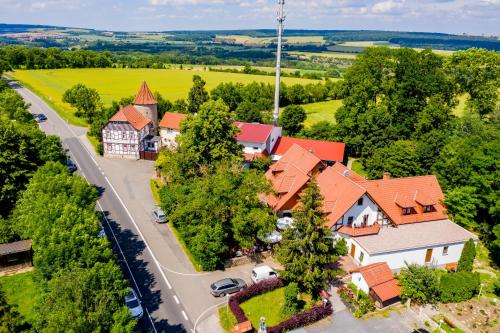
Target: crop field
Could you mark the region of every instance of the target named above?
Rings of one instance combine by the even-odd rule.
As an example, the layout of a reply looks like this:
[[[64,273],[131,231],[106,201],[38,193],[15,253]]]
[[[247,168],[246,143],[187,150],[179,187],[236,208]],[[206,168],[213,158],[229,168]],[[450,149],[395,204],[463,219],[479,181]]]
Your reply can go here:
[[[105,69],[73,69],[16,71],[8,75],[16,79],[35,92],[57,110],[60,115],[71,123],[78,126],[86,126],[84,120],[74,116],[74,109],[69,105],[62,102],[62,96],[65,91],[77,83],[81,83],[98,91],[105,105],[109,105],[114,100],[134,95],[137,91],[142,81],[146,80],[151,90],[160,92],[165,99],[174,100],[187,97],[188,92],[192,85],[192,76],[198,73],[207,83],[205,88],[209,91],[222,82],[236,82],[247,83],[256,82],[274,83],[274,77],[234,73],[212,72],[199,70],[163,69],[119,69],[107,68]],[[300,83],[305,84],[318,81],[298,78],[285,77],[281,81],[290,84]]]
[[[254,37],[243,35],[217,35],[216,37],[223,40],[233,40],[237,44],[241,44],[248,45],[246,44],[257,45],[265,45],[277,40],[276,37]],[[282,42],[289,44],[324,44],[324,36],[293,36],[291,37],[284,37]]]
[[[299,51],[295,52],[288,52],[288,54],[300,56],[313,57],[313,56],[320,57],[330,58],[347,59],[355,59],[356,55],[355,53],[330,52],[302,52]]]
[[[338,108],[342,105],[342,100],[332,100],[330,101],[320,102],[308,104],[303,105],[303,106],[307,113],[307,118],[305,122],[305,126],[308,127],[317,122],[322,121],[328,121],[335,124],[335,113]]]

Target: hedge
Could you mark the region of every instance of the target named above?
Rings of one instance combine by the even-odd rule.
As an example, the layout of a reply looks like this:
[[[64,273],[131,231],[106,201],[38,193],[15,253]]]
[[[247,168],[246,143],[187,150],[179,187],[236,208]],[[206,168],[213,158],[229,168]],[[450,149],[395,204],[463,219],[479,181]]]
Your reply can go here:
[[[238,323],[249,321],[242,309],[241,309],[240,304],[251,298],[261,294],[263,294],[284,286],[283,280],[279,279],[268,279],[252,285],[249,287],[231,296],[229,300],[229,306]],[[308,310],[299,313],[284,321],[279,324],[267,329],[268,333],[281,333],[293,329],[305,326],[320,320],[332,314],[333,310],[331,303],[315,306]]]
[[[464,271],[460,272],[446,274],[441,277],[440,286],[440,300],[445,303],[454,302],[459,302],[471,299],[474,295],[478,292],[480,284],[480,280],[479,273],[475,273]]]

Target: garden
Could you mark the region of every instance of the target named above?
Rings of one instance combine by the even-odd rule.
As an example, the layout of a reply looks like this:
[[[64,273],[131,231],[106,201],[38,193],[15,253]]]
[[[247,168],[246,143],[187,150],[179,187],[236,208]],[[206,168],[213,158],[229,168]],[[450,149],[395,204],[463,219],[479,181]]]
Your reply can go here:
[[[375,304],[371,297],[361,290],[356,287],[353,283],[350,283],[346,286],[342,286],[337,289],[338,294],[343,302],[353,313],[356,318],[360,318],[366,314],[375,310]]]

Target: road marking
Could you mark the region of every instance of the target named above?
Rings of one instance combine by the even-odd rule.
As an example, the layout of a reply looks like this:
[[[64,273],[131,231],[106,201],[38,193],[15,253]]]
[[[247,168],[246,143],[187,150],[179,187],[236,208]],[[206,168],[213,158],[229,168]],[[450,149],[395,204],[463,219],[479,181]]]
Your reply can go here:
[[[190,321],[189,320],[184,310],[181,311],[183,316],[186,321]]]
[[[147,314],[153,328],[155,333],[157,333],[157,331],[151,316],[148,309],[146,307],[145,309]]]
[[[196,328],[198,324],[198,323],[203,316],[209,311],[213,309],[214,307],[218,307],[222,305],[227,303],[228,301],[229,300],[222,302],[218,304],[216,304],[208,308],[200,314],[196,321],[194,325],[194,327],[192,331],[194,333],[196,333]]]
[[[180,304],[179,300],[176,295],[173,295],[173,297],[176,303],[179,304]]]

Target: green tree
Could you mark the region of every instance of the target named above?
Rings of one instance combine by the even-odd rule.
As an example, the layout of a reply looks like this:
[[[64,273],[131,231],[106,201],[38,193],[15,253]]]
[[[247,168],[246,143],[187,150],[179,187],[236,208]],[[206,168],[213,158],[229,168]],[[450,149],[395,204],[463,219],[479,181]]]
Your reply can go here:
[[[365,160],[365,166],[368,172],[368,177],[372,179],[381,178],[384,172],[390,172],[393,177],[407,177],[422,174],[423,172],[419,162],[419,156],[417,155],[416,146],[413,141],[405,140],[400,140],[392,143],[386,147],[376,150],[373,155]]]
[[[339,256],[343,256],[347,255],[348,251],[347,247],[347,243],[345,239],[343,237],[335,242],[334,247],[335,253]]]
[[[8,304],[4,292],[0,287],[0,333],[11,333],[24,332],[29,331],[30,325],[26,323],[24,319],[15,306]]]
[[[300,133],[300,135],[310,139],[320,140],[327,141],[336,141],[335,132],[335,125],[328,121],[320,121],[313,124],[308,128],[304,128]]]
[[[178,139],[180,152],[188,154],[193,159],[191,163],[198,166],[207,165],[211,165],[218,161],[227,160],[241,160],[241,149],[235,138],[238,129],[232,123],[228,107],[220,100],[217,101],[209,101],[202,105],[197,115],[188,117],[181,124],[181,134]]]
[[[244,101],[238,105],[234,113],[235,115],[235,119],[239,121],[246,122],[262,122],[262,113],[260,109],[259,110],[259,106],[254,103],[248,101]]]
[[[170,112],[178,113],[182,113],[184,114],[188,113],[188,106],[187,102],[183,99],[179,99],[174,101],[170,110]]]
[[[307,119],[307,114],[303,107],[295,105],[291,105],[286,107],[283,111],[279,120],[280,125],[282,126],[285,133],[292,136],[297,134],[304,128],[303,122]]]
[[[227,106],[229,107],[230,111],[235,111],[238,106],[244,101],[241,95],[241,91],[244,87],[242,83],[235,83],[229,82],[227,83],[221,83],[215,88],[210,92],[210,97],[214,100],[222,99]]]
[[[480,286],[480,277],[479,273],[474,273],[466,271],[446,274],[441,277],[440,284],[440,300],[445,303],[454,302],[454,303],[468,300],[478,293]]]
[[[471,237],[465,244],[462,251],[460,258],[458,262],[457,271],[460,272],[472,272],[473,268],[473,265],[476,254],[476,246],[474,241]]]
[[[188,103],[187,109],[189,113],[197,113],[202,105],[209,100],[209,96],[207,91],[205,90],[205,86],[206,82],[198,75],[193,75],[193,85],[188,94],[187,104]]]
[[[414,265],[416,264],[411,264],[402,269],[398,277],[401,288],[401,298],[404,302],[409,299],[418,304],[426,304],[428,303],[433,304],[439,300],[440,291],[439,286],[439,279],[435,269],[424,266]]]
[[[0,91],[0,116],[4,116],[9,119],[14,120],[25,123],[33,122],[33,116],[29,113],[28,109],[29,105],[25,103],[22,97],[18,93],[8,87]],[[3,80],[0,82],[4,82]]]
[[[279,262],[285,267],[282,275],[285,280],[292,282],[296,282],[301,290],[317,296],[320,290],[325,287],[326,281],[334,278],[335,274],[335,270],[328,266],[338,259],[332,243],[331,234],[330,230],[325,227],[325,223],[324,214],[321,207],[323,199],[316,181],[312,180],[302,194],[299,207],[294,212],[294,228],[288,228],[283,234],[283,238],[277,250],[277,257]]]
[[[84,117],[88,123],[92,123],[93,119],[102,107],[102,103],[99,95],[96,89],[89,88],[82,84],[77,84],[65,91],[62,98],[63,102],[70,104],[77,109],[76,116],[80,117]]]
[[[454,222],[462,226],[472,230],[477,230],[479,226],[477,222],[476,223],[477,207],[480,202],[476,195],[474,187],[466,186],[462,187],[456,187],[446,193],[445,198],[445,204],[447,208],[447,213]]]
[[[500,83],[500,56],[498,52],[472,48],[468,50],[455,52],[448,59],[447,69],[459,87],[460,91],[469,95],[468,106],[480,115],[484,116],[493,112],[495,108],[498,108],[499,99],[498,94],[498,87]]]
[[[295,314],[299,311],[301,306],[301,302],[298,297],[299,295],[299,288],[296,282],[291,282],[285,287],[284,296],[284,303],[282,307],[281,312],[285,318],[287,318]]]

